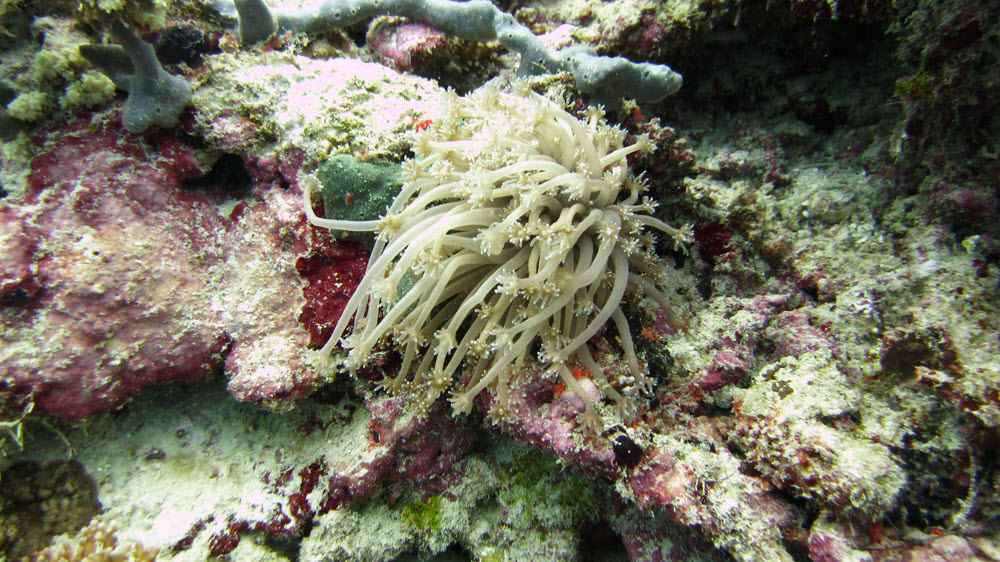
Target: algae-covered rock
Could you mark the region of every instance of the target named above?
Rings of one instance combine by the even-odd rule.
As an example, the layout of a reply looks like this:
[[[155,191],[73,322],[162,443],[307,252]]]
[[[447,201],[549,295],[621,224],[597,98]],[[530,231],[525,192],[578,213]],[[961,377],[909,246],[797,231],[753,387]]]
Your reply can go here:
[[[738,419],[736,437],[745,450],[747,460],[776,486],[817,503],[825,508],[875,520],[893,509],[906,482],[906,475],[893,456],[891,449],[868,436],[858,427],[865,421],[856,421],[862,400],[861,392],[850,386],[847,376],[837,367],[829,351],[810,351],[798,357],[787,357],[763,368],[756,384],[738,395],[735,408]]]

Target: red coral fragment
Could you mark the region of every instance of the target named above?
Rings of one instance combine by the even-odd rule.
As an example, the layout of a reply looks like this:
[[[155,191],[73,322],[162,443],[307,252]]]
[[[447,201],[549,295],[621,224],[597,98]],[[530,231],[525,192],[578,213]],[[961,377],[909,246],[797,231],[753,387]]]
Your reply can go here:
[[[363,277],[367,265],[368,253],[355,244],[332,242],[326,234],[316,231],[315,242],[310,253],[297,259],[295,265],[300,277],[308,283],[302,292],[307,302],[297,320],[306,327],[310,335],[310,345],[317,347],[324,345],[329,338],[347,303]]]

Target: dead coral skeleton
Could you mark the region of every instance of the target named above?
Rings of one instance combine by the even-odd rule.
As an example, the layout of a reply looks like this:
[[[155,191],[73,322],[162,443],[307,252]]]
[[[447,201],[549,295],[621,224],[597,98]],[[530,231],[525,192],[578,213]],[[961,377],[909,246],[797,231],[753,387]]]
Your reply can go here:
[[[632,394],[649,391],[653,383],[640,366],[621,304],[628,289],[657,301],[676,325],[682,324],[657,286],[659,265],[650,228],[668,234],[678,246],[691,239],[689,228],[674,228],[651,216],[655,204],[647,197],[639,198],[646,188],[643,178],[630,176],[627,155],[655,148],[645,136],[625,146],[626,132],[606,124],[601,108],[590,107],[584,122],[521,83],[506,92],[492,83],[463,98],[449,92],[439,118],[416,138],[415,157],[404,164],[405,185],[382,219],[375,221],[346,221],[318,218],[311,209],[310,198],[319,183],[313,178],[305,180],[305,209],[311,223],[334,230],[378,232],[366,273],[320,355],[331,358],[339,342],[348,352],[344,365],[351,372],[366,363],[380,343],[393,340],[404,355],[399,375],[382,383],[390,393],[408,388],[422,413],[449,387],[455,413],[470,412],[475,395],[490,388],[496,397],[490,414],[495,421],[506,417],[509,389],[541,366],[586,403],[580,422],[591,431],[601,427],[596,403],[573,374],[576,364],[588,371],[605,397],[610,397],[623,415],[633,411]],[[587,342],[610,320],[615,326],[630,372],[615,389],[588,349]],[[464,363],[466,384],[452,389],[454,377]],[[353,320],[353,331],[341,340]]]

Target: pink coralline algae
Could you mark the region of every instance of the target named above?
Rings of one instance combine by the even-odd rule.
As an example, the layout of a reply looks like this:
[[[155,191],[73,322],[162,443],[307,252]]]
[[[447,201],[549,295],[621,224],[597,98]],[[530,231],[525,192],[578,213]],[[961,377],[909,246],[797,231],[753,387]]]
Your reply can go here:
[[[395,398],[381,396],[367,401],[366,405],[373,418],[369,424],[369,440],[373,451],[377,452],[379,459],[365,465],[367,480],[391,478],[397,486],[405,482],[412,484],[420,491],[437,493],[446,491],[450,486],[453,466],[464,457],[471,447],[470,436],[462,430],[456,419],[446,416],[434,416],[423,421],[404,410],[401,401]],[[356,484],[352,489],[355,496],[368,494],[373,489]]]
[[[242,399],[273,406],[310,393],[315,375],[304,359],[310,335],[287,310],[306,306],[295,261],[309,252],[313,233],[302,218],[295,189],[285,190],[258,172],[254,194],[264,201],[228,212],[224,199],[243,196],[217,188],[193,189],[183,183],[206,174],[196,150],[164,131],[141,137],[125,133],[116,122],[94,127],[83,121],[75,121],[37,137],[38,156],[33,159],[24,198],[12,196],[0,202],[3,277],[0,281],[0,313],[3,324],[0,370],[9,392],[33,399],[37,411],[76,421],[121,405],[134,391],[163,381],[200,377],[225,362],[232,393]],[[283,166],[275,163],[272,175],[280,175]]]
[[[304,307],[300,278],[294,264],[298,256],[308,251],[304,225],[296,222],[296,197],[280,189],[270,189],[265,192],[265,202],[249,207],[239,218],[238,226],[226,232],[222,239],[226,254],[226,262],[214,300],[215,307],[227,330],[236,337],[226,359],[225,369],[230,378],[228,388],[238,399],[275,407],[287,407],[292,400],[308,395],[313,390],[316,373],[307,363],[306,348],[309,341],[309,334],[288,311]]]
[[[227,344],[227,336],[215,314],[206,307],[191,307],[190,302],[209,293],[208,277],[190,274],[217,265],[220,257],[208,238],[224,221],[208,200],[181,189],[182,180],[202,174],[192,154],[171,137],[158,137],[159,153],[147,154],[140,143],[107,126],[91,133],[79,122],[34,160],[25,202],[5,202],[0,209],[11,235],[4,240],[2,255],[18,257],[12,269],[20,278],[5,280],[2,313],[4,318],[2,374],[14,393],[31,395],[38,409],[68,419],[79,419],[122,403],[129,394],[145,386],[175,378],[193,378],[210,370]]]
[[[376,26],[369,34],[367,44],[380,58],[383,63],[399,71],[417,71],[449,46],[449,41],[444,33],[421,22],[393,21]]]
[[[652,451],[625,483],[635,496],[638,505],[644,509],[664,509],[677,523],[698,528],[719,547],[727,547],[737,542],[744,543],[744,557],[749,560],[781,560],[784,553],[782,542],[793,537],[796,516],[792,506],[779,498],[774,489],[765,479],[740,473],[740,461],[726,452],[691,449],[682,458],[672,450],[684,450],[665,446]]]

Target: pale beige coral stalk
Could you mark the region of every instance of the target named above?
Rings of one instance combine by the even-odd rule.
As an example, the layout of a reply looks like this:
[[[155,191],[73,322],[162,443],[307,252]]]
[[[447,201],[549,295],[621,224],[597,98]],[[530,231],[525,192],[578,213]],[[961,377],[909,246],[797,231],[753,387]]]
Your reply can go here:
[[[455,412],[469,412],[475,395],[488,388],[497,396],[490,414],[496,421],[507,414],[508,389],[541,365],[587,404],[581,422],[591,430],[600,426],[598,406],[573,375],[573,365],[581,366],[626,415],[633,410],[630,396],[649,389],[652,382],[640,366],[621,305],[627,290],[652,297],[678,323],[665,295],[655,288],[658,263],[647,227],[663,231],[680,244],[689,238],[689,229],[676,229],[649,215],[655,205],[647,198],[639,199],[645,188],[644,180],[630,176],[626,156],[655,148],[644,136],[625,146],[625,131],[605,124],[601,109],[590,108],[585,120],[579,120],[552,101],[519,84],[509,93],[490,83],[464,98],[448,93],[440,118],[418,136],[414,158],[404,164],[406,183],[381,220],[357,222],[318,218],[311,210],[310,198],[317,182],[312,177],[304,180],[307,216],[313,224],[334,230],[373,231],[379,233],[365,275],[320,354],[330,358],[340,343],[348,352],[344,365],[353,371],[368,361],[375,347],[391,341],[402,349],[402,365],[398,375],[383,382],[392,393],[407,388],[423,412],[452,385],[463,364],[466,383],[450,392]],[[614,324],[631,375],[613,385],[591,355],[586,343],[610,320]]]

